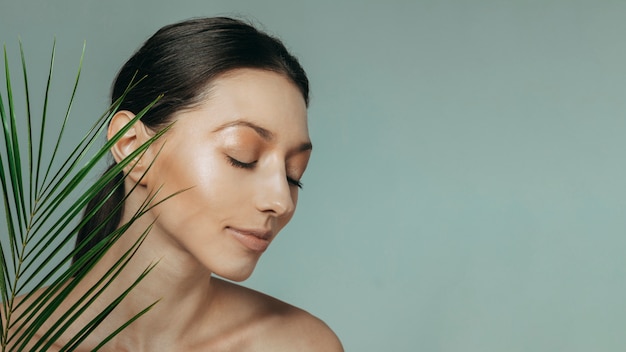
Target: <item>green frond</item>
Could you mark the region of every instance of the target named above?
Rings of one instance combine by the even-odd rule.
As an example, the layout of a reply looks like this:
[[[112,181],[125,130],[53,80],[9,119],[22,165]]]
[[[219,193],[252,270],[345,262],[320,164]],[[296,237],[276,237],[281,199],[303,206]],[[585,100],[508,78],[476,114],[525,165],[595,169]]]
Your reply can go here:
[[[81,55],[78,69],[69,103],[62,123],[60,132],[53,150],[44,178],[43,183],[45,183],[50,172],[52,167],[52,163],[56,158],[56,157],[60,143],[63,137],[71,109],[73,105],[74,100],[81,74],[84,56],[86,46],[84,43]]]
[[[31,110],[30,95],[30,91],[28,83],[28,76],[26,66],[25,57],[21,40],[19,41],[20,55],[22,64],[23,82],[24,80],[26,107],[27,133],[28,161],[29,165],[28,170],[29,179],[28,182],[29,186],[28,201],[31,206],[34,200],[33,197],[34,192],[33,173],[34,166],[33,163],[33,146],[32,125]],[[32,208],[30,212],[32,213]]]
[[[110,149],[152,106],[156,101],[136,115],[134,119],[102,146],[95,146],[126,95],[141,79],[135,80],[121,98],[110,106],[68,153],[61,152],[61,146],[77,91],[82,68],[85,46],[82,51],[71,95],[60,125],[60,134],[49,147],[45,142],[45,132],[51,122],[49,103],[56,47],[56,39],[52,47],[41,118],[37,119],[33,114],[25,52],[21,40],[19,46],[24,86],[26,128],[24,132],[19,130],[6,45],[3,48],[6,97],[0,91],[0,117],[2,126],[0,148],[0,184],[8,244],[0,241],[0,299],[2,303],[0,346],[3,352],[11,345],[13,350],[45,351],[50,348],[82,316],[89,310],[92,317],[69,341],[62,351],[71,351],[77,348],[152,269],[155,264],[148,267],[105,308],[95,313],[88,309],[114,282],[130,261],[148,234],[150,228],[146,229],[116,263],[88,289],[86,294],[75,302],[66,302],[71,292],[85,279],[96,264],[133,223],[155,206],[175,195],[167,195],[157,202],[158,191],[148,196],[130,220],[89,248],[83,247],[102,230],[97,228],[87,235],[86,241],[67,253],[66,248],[108,198],[101,200],[92,211],[81,217],[84,207],[127,166],[133,167],[133,159],[142,155],[167,129],[162,130],[84,190],[86,179],[108,155]],[[99,348],[150,309],[150,305],[124,323],[101,342]],[[27,148],[28,164],[23,164],[21,156],[24,143]],[[51,150],[51,157],[44,157],[45,150]],[[38,136],[34,134],[36,123],[40,130]],[[13,315],[19,307],[19,316]],[[125,197],[117,207],[122,207]],[[57,317],[57,321],[51,322],[53,316]],[[63,304],[65,311],[58,311]],[[46,330],[43,326],[53,326]]]
[[[44,98],[42,110],[42,115],[41,119],[39,141],[40,141],[37,156],[37,161],[36,163],[34,187],[38,190],[40,187],[41,167],[42,163],[43,151],[43,143],[45,135],[48,107],[53,70],[54,66],[54,62],[56,51],[56,37],[53,42],[48,73]],[[35,194],[35,198],[39,198],[39,194]],[[33,200],[34,205],[36,206],[36,202]]]
[[[11,190],[16,197],[14,198],[16,202],[15,206],[16,216],[20,224],[26,228],[26,210],[24,202],[23,184],[21,164],[20,149],[16,124],[14,101],[11,85],[11,77],[9,68],[7,52],[5,46],[4,51],[6,90],[7,92],[8,114],[3,114],[2,122],[6,149],[6,155],[9,168],[8,168],[10,179]],[[23,236],[22,231],[19,236]]]

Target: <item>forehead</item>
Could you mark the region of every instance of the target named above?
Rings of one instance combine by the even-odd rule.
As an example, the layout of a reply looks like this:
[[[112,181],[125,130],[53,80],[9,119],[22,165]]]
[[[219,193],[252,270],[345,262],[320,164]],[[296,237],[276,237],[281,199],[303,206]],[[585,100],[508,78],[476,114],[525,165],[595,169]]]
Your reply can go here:
[[[226,73],[215,79],[210,88],[207,95],[198,108],[210,115],[211,123],[218,127],[233,121],[244,120],[252,122],[278,135],[285,133],[294,134],[304,134],[308,136],[306,103],[299,89],[293,82],[283,75],[275,72],[255,69],[237,69]]]
[[[227,73],[214,80],[198,104],[186,111],[181,111],[173,116],[173,127],[168,132],[170,143],[195,144],[203,141],[222,142],[222,131],[238,131],[235,129],[249,129],[246,124],[234,123],[243,121],[266,130],[273,137],[266,140],[273,146],[290,151],[301,150],[304,145],[310,145],[310,138],[308,133],[306,103],[298,88],[288,78],[275,72],[252,69],[241,69]],[[223,128],[229,125],[233,128]]]

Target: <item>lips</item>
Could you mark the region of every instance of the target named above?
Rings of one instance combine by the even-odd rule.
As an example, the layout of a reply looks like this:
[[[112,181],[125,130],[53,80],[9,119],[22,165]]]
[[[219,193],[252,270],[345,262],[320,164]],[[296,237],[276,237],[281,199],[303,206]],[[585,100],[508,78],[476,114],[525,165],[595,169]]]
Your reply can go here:
[[[248,249],[253,252],[261,253],[265,251],[268,247],[271,241],[271,232],[264,230],[257,230],[241,229],[230,227],[226,227],[229,231],[242,245]]]

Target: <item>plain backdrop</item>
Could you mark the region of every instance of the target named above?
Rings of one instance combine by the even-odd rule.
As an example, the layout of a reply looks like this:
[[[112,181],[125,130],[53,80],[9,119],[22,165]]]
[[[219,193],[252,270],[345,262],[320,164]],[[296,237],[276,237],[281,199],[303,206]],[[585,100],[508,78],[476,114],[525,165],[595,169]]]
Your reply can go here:
[[[312,95],[309,117],[314,149],[295,218],[266,253],[252,278],[244,284],[306,309],[326,321],[341,338],[347,351],[621,351],[626,350],[626,99],[626,2],[602,0],[576,1],[470,1],[458,0],[428,1],[304,1],[282,0],[254,1],[0,0],[0,39],[17,65],[18,37],[23,41],[34,85],[42,88],[52,42],[57,37],[56,101],[65,102],[84,42],[87,46],[80,89],[72,115],[72,129],[78,137],[106,107],[110,84],[119,67],[148,36],[165,24],[197,16],[229,15],[247,19],[280,38],[301,60],[311,79]]]

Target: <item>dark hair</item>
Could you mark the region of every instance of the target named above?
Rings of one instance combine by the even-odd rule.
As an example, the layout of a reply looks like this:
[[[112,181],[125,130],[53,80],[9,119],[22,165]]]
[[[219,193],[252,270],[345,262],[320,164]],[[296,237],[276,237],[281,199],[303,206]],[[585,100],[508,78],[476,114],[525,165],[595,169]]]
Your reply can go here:
[[[309,86],[306,74],[296,58],[290,54],[281,41],[239,20],[223,17],[193,19],[163,27],[144,43],[142,47],[127,61],[118,74],[112,89],[112,103],[126,93],[119,110],[127,110],[136,114],[162,95],[158,102],[140,119],[147,127],[157,130],[167,125],[174,113],[193,106],[201,101],[212,81],[226,72],[240,68],[250,68],[274,71],[287,77],[297,86],[308,105]],[[118,205],[123,202],[125,191],[121,173],[88,203],[85,214],[89,213],[110,194],[109,198],[90,220],[79,231],[75,245],[81,245],[99,225],[105,224],[74,257],[74,262],[107,235],[115,230],[120,224],[123,208]],[[138,80],[138,84],[127,92],[127,88]]]

